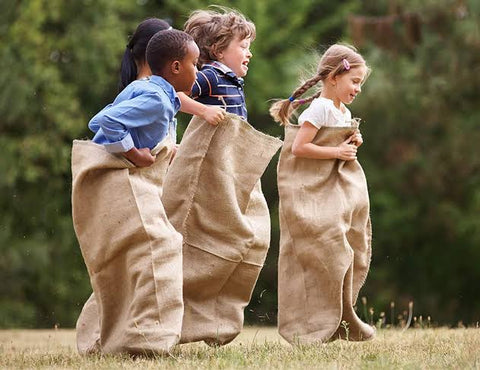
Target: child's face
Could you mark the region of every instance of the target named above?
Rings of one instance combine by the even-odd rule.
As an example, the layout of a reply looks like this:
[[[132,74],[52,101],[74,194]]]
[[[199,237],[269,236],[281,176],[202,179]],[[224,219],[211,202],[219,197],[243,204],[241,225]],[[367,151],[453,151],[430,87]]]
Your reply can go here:
[[[232,70],[238,77],[243,77],[247,75],[248,69],[248,64],[252,55],[250,51],[250,45],[251,41],[250,38],[240,39],[239,37],[235,37],[229,44],[225,49],[218,53],[218,61],[224,64]]]
[[[335,76],[334,79],[336,86],[335,90],[337,99],[339,99],[342,103],[347,104],[352,103],[355,98],[361,91],[361,86],[366,76],[367,72],[367,68],[364,66],[359,66],[350,69],[349,71],[340,75]]]
[[[187,49],[187,53],[183,59],[184,60],[179,61],[179,72],[175,82],[173,85],[176,91],[185,92],[186,94],[190,94],[193,85],[196,79],[197,68],[196,66],[198,62],[199,54],[199,49],[195,42],[189,42]]]

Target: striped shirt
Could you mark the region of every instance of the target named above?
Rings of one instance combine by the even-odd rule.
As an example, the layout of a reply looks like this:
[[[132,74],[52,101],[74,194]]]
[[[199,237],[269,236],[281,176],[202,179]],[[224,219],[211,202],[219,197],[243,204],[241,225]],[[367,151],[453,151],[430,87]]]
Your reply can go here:
[[[223,106],[227,112],[236,114],[247,120],[247,112],[243,85],[244,83],[242,78],[237,77],[233,71],[225,65],[217,61],[212,62],[204,65],[201,70],[197,73],[197,77],[192,89],[191,97],[201,103],[208,105]]]

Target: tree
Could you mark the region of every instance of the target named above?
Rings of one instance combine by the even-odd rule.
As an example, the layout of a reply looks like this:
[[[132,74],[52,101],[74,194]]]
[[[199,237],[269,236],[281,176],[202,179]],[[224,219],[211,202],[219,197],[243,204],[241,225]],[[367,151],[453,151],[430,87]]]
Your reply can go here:
[[[71,183],[70,154],[72,140],[87,136],[86,126],[89,117],[114,96],[119,62],[125,43],[125,36],[138,21],[141,8],[127,0],[114,3],[106,0],[68,3],[58,0],[32,0],[24,2],[2,2],[0,37],[0,58],[2,65],[0,80],[2,87],[0,98],[0,145],[2,149],[2,159],[0,163],[0,206],[2,210],[0,217],[0,278],[2,282],[0,289],[0,327],[17,326],[52,326],[57,323],[72,327],[85,298],[90,292],[89,282],[71,222],[70,192]]]
[[[395,40],[391,40],[391,47],[378,48],[371,42],[364,50],[364,55],[374,70],[354,110],[361,112],[365,122],[362,127],[366,141],[361,151],[371,191],[374,232],[374,253],[372,273],[367,283],[365,294],[376,298],[377,307],[386,307],[391,300],[401,301],[406,308],[406,300],[416,301],[417,314],[430,315],[439,323],[452,323],[462,320],[466,323],[478,322],[479,304],[473,282],[480,278],[479,258],[480,164],[480,150],[477,143],[480,138],[478,102],[479,96],[480,34],[478,30],[480,7],[476,1],[395,2],[399,15],[406,14],[401,9],[408,6],[408,12],[418,14],[421,20],[421,38],[410,50],[399,50]],[[399,31],[400,25],[397,21],[395,31]]]
[[[3,68],[0,74],[2,89],[0,96],[0,144],[3,149],[3,158],[0,164],[0,205],[4,210],[0,216],[0,277],[4,283],[0,288],[0,326],[72,326],[85,299],[90,292],[88,277],[72,227],[70,200],[70,152],[72,139],[90,137],[86,127],[89,118],[114,98],[116,91],[117,73],[128,35],[142,19],[152,15],[170,19],[175,27],[181,28],[191,10],[208,7],[206,1],[154,1],[132,2],[127,0],[66,2],[58,0],[31,0],[26,2],[2,2],[0,28],[0,58]],[[353,0],[337,4],[324,0],[312,4],[306,0],[296,2],[243,0],[238,2],[220,0],[219,4],[237,8],[256,22],[258,38],[253,45],[254,56],[247,82],[247,101],[252,123],[265,132],[280,136],[282,130],[271,121],[267,113],[270,98],[288,96],[296,83],[297,73],[310,57],[305,51],[336,38],[341,32],[345,16],[351,9]],[[272,249],[253,302],[252,310],[261,312],[251,318],[276,310],[276,260],[278,240],[278,227],[275,214],[277,200],[274,162],[264,177],[264,190],[272,209],[273,223]],[[185,128],[188,118],[184,115],[181,119]]]

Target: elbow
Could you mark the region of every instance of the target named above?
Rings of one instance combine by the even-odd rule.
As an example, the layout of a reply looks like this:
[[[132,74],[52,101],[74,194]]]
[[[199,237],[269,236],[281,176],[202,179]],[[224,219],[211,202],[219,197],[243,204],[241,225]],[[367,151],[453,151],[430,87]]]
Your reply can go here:
[[[100,126],[98,122],[98,116],[95,116],[90,120],[88,124],[88,128],[92,131],[96,133],[99,130]]]
[[[303,151],[301,146],[294,143],[292,146],[292,154],[297,157],[299,157],[303,156]]]

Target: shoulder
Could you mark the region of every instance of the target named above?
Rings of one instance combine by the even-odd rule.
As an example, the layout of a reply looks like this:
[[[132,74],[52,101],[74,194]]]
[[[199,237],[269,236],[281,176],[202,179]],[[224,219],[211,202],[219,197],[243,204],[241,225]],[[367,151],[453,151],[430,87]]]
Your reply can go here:
[[[304,110],[300,115],[298,121],[299,124],[302,124],[306,121],[310,122],[313,125],[318,128],[327,124],[326,119],[327,121],[328,111],[329,109],[328,102],[325,101],[325,99],[317,98],[312,101],[309,107]]]
[[[343,104],[343,108],[344,114],[343,112],[346,121],[350,121],[352,119],[352,115],[350,110],[344,105]]]
[[[117,99],[122,100],[131,99],[137,97],[141,95],[147,94],[155,92],[156,89],[152,86],[146,78],[145,80],[136,80],[132,82],[128,85],[121,91],[117,97]]]
[[[211,67],[207,66],[204,66],[197,74],[197,79],[202,79],[210,81],[210,82],[219,80],[218,79],[218,71],[215,69]]]

